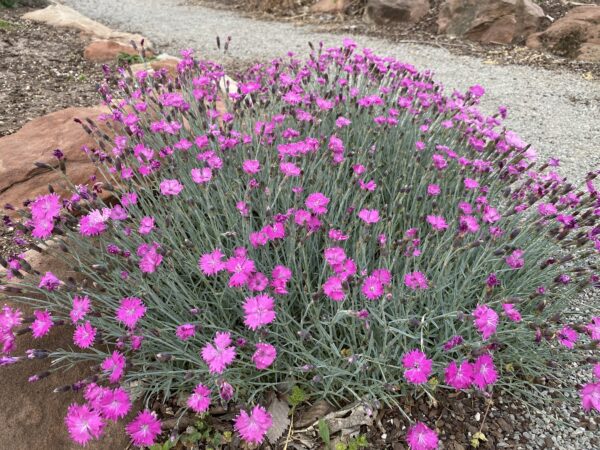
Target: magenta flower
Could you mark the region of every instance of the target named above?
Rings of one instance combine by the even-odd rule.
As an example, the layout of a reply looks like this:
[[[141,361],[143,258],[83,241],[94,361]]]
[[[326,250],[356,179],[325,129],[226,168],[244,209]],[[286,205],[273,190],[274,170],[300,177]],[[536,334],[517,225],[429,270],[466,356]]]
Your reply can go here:
[[[580,392],[582,406],[585,411],[590,411],[594,409],[598,412],[600,412],[600,382],[596,383],[589,383],[583,386]]]
[[[126,363],[125,357],[118,351],[115,351],[102,362],[101,367],[104,372],[109,375],[109,381],[112,383],[117,383],[123,376]]]
[[[344,300],[345,294],[342,284],[342,280],[338,277],[329,277],[323,285],[323,290],[326,295],[331,299],[335,301],[340,301]]]
[[[76,345],[81,348],[84,349],[91,347],[94,343],[97,331],[97,329],[91,325],[90,321],[85,321],[87,322],[77,325],[73,335],[73,340]]]
[[[187,406],[195,412],[198,413],[203,413],[207,411],[211,403],[211,393],[210,389],[206,386],[202,384],[198,384],[195,388],[193,392],[190,396],[187,401]]]
[[[90,440],[100,438],[104,429],[105,423],[99,412],[95,411],[87,405],[70,404],[65,421],[71,439],[78,444],[85,446]]]
[[[61,282],[53,273],[48,271],[43,276],[41,279],[38,287],[44,289],[48,291],[54,291],[60,286]]]
[[[225,269],[225,264],[222,260],[224,256],[220,249],[217,249],[210,253],[203,254],[200,259],[198,264],[201,271],[206,275],[214,275]]]
[[[306,200],[305,205],[310,210],[315,214],[320,215],[327,213],[327,206],[331,200],[320,192],[316,192],[309,195]]]
[[[73,296],[73,306],[70,312],[70,317],[73,323],[74,324],[85,317],[86,314],[90,311],[91,307],[91,302],[88,296],[82,296],[84,297],[77,296]]]
[[[149,410],[145,410],[139,412],[135,419],[126,426],[126,432],[131,437],[133,444],[139,447],[150,446],[154,445],[156,438],[161,432],[161,423],[154,413]]]
[[[138,247],[137,251],[137,255],[141,258],[139,262],[139,266],[140,270],[144,273],[151,273],[155,272],[157,268],[163,260],[163,257],[158,251],[160,247],[156,242],[151,245],[146,244],[142,244]]]
[[[458,366],[453,360],[445,370],[445,380],[447,384],[455,389],[459,390],[468,388],[474,382],[474,371],[473,366],[469,361],[464,361]]]
[[[256,350],[252,357],[252,361],[254,362],[255,366],[258,370],[263,370],[269,367],[273,363],[276,358],[277,354],[276,348],[270,344],[260,342],[256,344]]]
[[[301,171],[300,167],[299,167],[293,163],[289,162],[284,162],[280,163],[280,171],[285,175],[289,177],[297,177],[301,175]]]
[[[177,338],[183,341],[186,341],[192,338],[195,334],[195,326],[192,324],[184,324],[179,326],[178,326],[176,330],[176,334]]]
[[[135,328],[137,322],[146,314],[146,307],[140,298],[134,297],[126,297],[121,300],[120,305],[116,312],[116,319],[131,329]]]
[[[325,249],[324,254],[325,259],[329,265],[334,266],[343,263],[346,259],[346,254],[343,248],[339,247],[331,247]]]
[[[267,295],[258,295],[258,296],[246,298],[243,308],[245,312],[244,324],[253,330],[257,329],[272,322],[276,316],[274,309],[274,299]]]
[[[150,216],[144,216],[140,221],[140,225],[138,229],[139,233],[143,235],[149,234],[154,228],[155,225],[154,218]]]
[[[486,340],[495,333],[498,323],[499,318],[497,313],[492,309],[486,305],[478,305],[471,315],[475,318],[474,323],[476,327],[481,334],[483,339]]]
[[[191,170],[191,176],[193,181],[198,184],[203,184],[209,182],[212,178],[213,174],[211,168],[206,167],[204,168],[195,168]]]
[[[464,181],[464,185],[466,190],[473,190],[478,188],[479,187],[479,183],[475,180],[470,178],[465,178]]]
[[[272,425],[272,417],[262,406],[256,405],[249,415],[245,410],[241,410],[239,415],[234,419],[234,427],[244,441],[253,444],[260,444],[263,440],[265,435]]]
[[[407,353],[402,357],[402,363],[405,369],[404,375],[408,382],[414,384],[423,384],[427,382],[428,378],[432,371],[432,367],[433,361],[427,358],[425,353],[417,349],[414,349]]]
[[[369,224],[373,224],[379,222],[380,218],[380,215],[378,210],[374,209],[368,210],[370,209],[363,209],[358,213],[358,217],[366,223]]]
[[[106,230],[106,222],[110,216],[110,210],[106,209],[102,211],[96,209],[91,211],[90,213],[80,219],[79,224],[79,229],[80,233],[84,236],[96,236],[100,234]]]
[[[182,191],[184,187],[178,180],[174,179],[163,180],[160,184],[160,190],[163,195],[168,196],[177,196]]]
[[[363,282],[361,289],[362,293],[369,299],[372,300],[379,298],[383,295],[384,291],[384,286],[378,277],[374,276],[368,276]]]
[[[559,343],[568,348],[573,349],[575,344],[578,339],[578,333],[573,329],[568,326],[564,326],[557,334],[557,339]]]
[[[586,330],[592,340],[600,340],[600,316],[597,316],[593,317],[590,323],[586,325]]]
[[[478,357],[473,366],[473,384],[483,391],[486,386],[494,384],[497,381],[498,377],[492,357],[488,354],[485,354]]]
[[[102,416],[110,420],[115,421],[121,419],[127,415],[131,409],[132,405],[129,395],[123,388],[117,388],[113,390],[108,390],[101,397],[98,403]]]
[[[37,339],[43,337],[49,332],[53,325],[52,317],[50,312],[46,311],[34,311],[34,315],[35,319],[31,326],[32,334],[33,338]]]
[[[433,450],[438,448],[438,437],[436,432],[427,427],[423,422],[419,422],[409,428],[406,439],[411,450]]]
[[[522,319],[522,317],[518,310],[515,309],[514,305],[509,303],[506,303],[502,305],[504,312],[508,318],[514,322],[520,322]]]
[[[442,216],[428,215],[427,218],[427,222],[437,231],[442,231],[448,228],[448,225],[445,220]]]
[[[407,287],[413,290],[422,289],[428,289],[428,280],[422,272],[416,272],[408,273],[404,275],[404,282]]]
[[[427,191],[428,195],[432,196],[436,196],[440,194],[441,192],[440,186],[436,184],[430,184],[429,186],[428,184]]]
[[[239,287],[245,285],[248,281],[250,277],[256,270],[254,261],[248,258],[244,255],[240,256],[235,256],[229,259],[225,263],[225,269],[232,274],[229,281],[229,287]]]
[[[209,367],[210,373],[222,373],[226,367],[232,363],[236,355],[236,350],[231,344],[231,340],[230,333],[226,332],[217,332],[213,343],[208,343],[201,349],[201,355],[203,359]]]
[[[341,128],[345,127],[351,124],[351,120],[348,119],[342,116],[341,116],[336,119],[336,127]]]
[[[259,172],[261,168],[258,160],[245,160],[242,165],[243,171],[248,174],[255,174]]]
[[[52,219],[56,218],[59,216],[62,205],[60,197],[57,193],[47,194],[48,195],[39,196],[29,205],[31,212],[32,218],[36,221],[40,219],[45,219],[48,221],[52,222]]]
[[[517,249],[512,252],[505,260],[508,265],[513,269],[518,269],[522,267],[523,267],[524,263],[524,257],[523,259],[524,251],[523,250]]]
[[[538,205],[538,212],[543,216],[548,216],[556,214],[558,212],[556,207],[551,203],[543,203]]]

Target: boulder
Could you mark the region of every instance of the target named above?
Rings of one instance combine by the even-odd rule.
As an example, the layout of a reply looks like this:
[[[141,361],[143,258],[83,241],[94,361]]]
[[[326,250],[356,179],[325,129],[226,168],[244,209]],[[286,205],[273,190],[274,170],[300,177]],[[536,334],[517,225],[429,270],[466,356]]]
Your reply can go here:
[[[108,62],[114,62],[119,55],[119,54],[124,53],[130,55],[137,55],[140,53],[130,45],[132,44],[127,45],[111,40],[94,40],[87,45],[84,50],[84,58],[90,61],[103,63]]]
[[[543,32],[532,34],[527,40],[527,47],[539,49],[544,48],[560,56],[591,62],[600,62],[600,6],[596,5],[575,7],[563,17],[557,20]]]
[[[378,24],[405,23],[416,23],[428,13],[430,9],[430,4],[429,0],[369,0],[366,7],[366,14],[369,19]]]
[[[331,14],[343,12],[349,5],[348,0],[320,0],[310,7],[311,11],[318,13],[331,13]]]
[[[438,32],[462,37],[484,43],[495,43],[506,44],[523,42],[528,36],[538,30],[545,15],[543,10],[531,0],[447,0],[442,4],[438,17]]]
[[[95,146],[94,140],[82,129],[81,125],[74,122],[75,118],[83,119],[87,117],[95,119],[101,114],[109,111],[106,107],[68,108],[35,119],[27,123],[16,133],[0,138],[0,206],[9,203],[15,206],[20,206],[24,200],[47,192],[49,183],[60,193],[66,192],[67,184],[60,172],[36,167],[33,163],[42,162],[57,168],[59,162],[53,155],[54,149],[60,149],[67,159],[66,173],[73,184],[86,184],[90,176],[98,174],[88,157],[81,149],[83,145]]]
[[[82,394],[73,392],[61,393],[52,392],[57,387],[74,383],[91,375],[89,364],[80,364],[65,372],[55,372],[49,376],[33,383],[28,382],[28,377],[49,370],[50,362],[47,358],[18,363],[0,368],[0,435],[5,436],[5,444],[12,450],[52,449],[69,450],[78,450],[82,447],[72,442],[64,424],[64,417],[70,404],[83,402]],[[73,327],[68,326],[55,326],[49,334],[40,339],[34,340],[30,333],[17,337],[17,349],[14,355],[23,355],[26,349],[45,349],[50,351],[61,348],[66,349],[72,344]],[[85,449],[92,450],[126,450],[129,441],[124,429],[125,422],[132,419],[134,412],[118,423],[107,426],[103,440],[90,443]],[[26,252],[26,260],[36,269],[43,273],[50,270],[62,279],[72,275],[64,259],[31,251]],[[12,307],[19,306],[26,317],[32,314],[32,308],[25,308],[0,292],[0,307],[6,304]],[[33,283],[37,281],[26,277],[24,281]],[[10,444],[6,440],[10,435]],[[5,269],[0,268],[0,273]]]
[[[45,23],[51,26],[73,28],[94,39],[102,39],[115,41],[125,45],[130,45],[131,40],[138,44],[143,40],[146,48],[152,48],[151,43],[139,34],[135,34],[115,31],[104,25],[85,16],[73,9],[61,4],[53,4],[43,9],[32,11],[23,15],[22,18],[29,20]]]

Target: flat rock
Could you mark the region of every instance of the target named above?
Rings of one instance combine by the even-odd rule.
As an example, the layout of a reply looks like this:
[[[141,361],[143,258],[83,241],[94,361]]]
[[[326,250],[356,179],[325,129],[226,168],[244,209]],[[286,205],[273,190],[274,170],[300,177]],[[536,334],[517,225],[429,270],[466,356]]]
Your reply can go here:
[[[505,44],[522,42],[530,35],[538,30],[545,15],[543,9],[530,0],[447,0],[441,5],[438,17],[438,33],[458,36],[484,43],[494,43]]]
[[[563,17],[557,20],[543,32],[532,34],[527,40],[527,47],[538,49],[544,48],[559,56],[592,62],[600,62],[600,6],[596,5],[575,7]]]
[[[92,107],[68,108],[35,119],[27,123],[16,133],[0,138],[0,207],[8,203],[19,207],[25,199],[31,199],[48,192],[49,183],[60,193],[66,192],[67,183],[60,172],[36,167],[34,162],[42,162],[57,168],[59,162],[53,155],[54,149],[60,149],[67,158],[66,173],[73,184],[87,184],[90,176],[99,174],[88,157],[81,149],[84,145],[95,147],[95,141],[82,129],[81,125],[74,122],[75,118],[83,119],[87,117],[94,119],[109,110],[104,107]]]
[[[100,39],[102,40],[94,40],[87,45],[84,50],[84,57],[90,61],[103,63],[106,62],[114,62],[120,54],[124,53],[130,55],[138,55],[138,51],[130,44],[126,45],[116,41]]]
[[[115,31],[106,26],[87,17],[73,9],[61,4],[53,4],[43,9],[32,11],[23,15],[22,18],[34,21],[45,23],[51,26],[74,28],[93,38],[115,41],[128,46],[132,40],[138,44],[143,40],[145,47],[150,49],[152,46],[150,42],[141,35]]]
[[[27,382],[30,376],[48,370],[51,361],[44,359],[24,362],[0,368],[0,411],[0,435],[3,436],[5,445],[12,450],[32,450],[37,449],[60,450],[78,450],[82,447],[72,442],[64,424],[64,417],[70,404],[84,402],[81,393],[53,393],[55,388],[86,378],[91,374],[88,365],[80,364],[70,370],[57,372],[34,383]],[[43,338],[34,340],[30,333],[17,337],[17,348],[14,354],[21,355],[28,349],[34,348],[52,350],[70,348],[73,330],[70,326],[56,326]],[[92,442],[85,448],[91,450],[126,450],[129,441],[124,429],[125,422],[132,419],[133,412],[128,418],[115,424],[107,425],[103,440]],[[63,259],[31,251],[27,251],[26,260],[36,269],[43,273],[49,270],[63,278],[73,275]],[[8,297],[0,294],[0,307],[6,304],[12,307],[19,306],[26,317],[32,314],[33,309],[25,307]],[[37,282],[26,277],[24,281]]]
[[[430,4],[429,0],[369,0],[366,7],[366,17],[378,24],[407,23],[416,23],[428,13],[430,9]]]

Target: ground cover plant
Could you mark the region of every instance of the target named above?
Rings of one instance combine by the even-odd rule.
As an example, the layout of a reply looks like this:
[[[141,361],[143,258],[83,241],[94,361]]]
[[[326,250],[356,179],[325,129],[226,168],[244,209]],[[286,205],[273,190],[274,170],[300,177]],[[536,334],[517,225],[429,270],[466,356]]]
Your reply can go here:
[[[19,310],[5,307],[0,318],[4,365],[38,357],[52,357],[54,372],[79,363],[95,363],[90,378],[62,389],[82,390],[82,401],[69,407],[65,421],[73,440],[82,444],[101,437],[106,422],[126,416],[135,397],[146,401],[177,399],[198,415],[218,404],[235,409],[234,430],[249,444],[260,444],[274,421],[265,399],[275,391],[283,395],[299,388],[314,400],[322,398],[339,407],[354,403],[401,406],[405,395],[434,397],[438,389],[494,391],[525,397],[548,382],[561,382],[556,366],[581,358],[576,349],[596,350],[600,339],[600,316],[581,323],[574,321],[568,298],[599,283],[597,263],[600,205],[592,171],[579,188],[557,175],[558,160],[537,161],[536,151],[502,125],[507,108],[488,118],[476,108],[484,90],[480,85],[447,95],[431,74],[390,58],[380,57],[346,39],[340,48],[315,48],[305,60],[292,54],[241,73],[234,84],[214,62],[195,60],[191,51],[183,51],[177,80],[162,72],[105,71],[106,81],[99,90],[113,112],[81,124],[98,139],[98,147],[85,149],[104,170],[105,180],[96,179],[92,187],[74,186],[70,197],[51,193],[28,202],[22,227],[39,241],[53,238],[62,257],[70,260],[79,276],[60,280],[52,271],[37,275],[36,285],[11,283],[33,269],[19,254],[2,263],[8,270],[2,288],[18,300],[38,306],[33,318],[24,318]],[[73,347],[52,352],[16,348],[16,333],[29,332],[39,338],[65,322],[74,325]],[[136,446],[152,446],[161,432],[161,418],[146,407],[126,428]],[[588,357],[590,382],[580,389],[582,407],[589,411],[600,411],[600,364]],[[414,423],[405,438],[412,449],[433,449],[439,446],[434,424]],[[68,163],[57,149],[59,166],[68,172]],[[100,200],[101,191],[114,193],[110,202]]]

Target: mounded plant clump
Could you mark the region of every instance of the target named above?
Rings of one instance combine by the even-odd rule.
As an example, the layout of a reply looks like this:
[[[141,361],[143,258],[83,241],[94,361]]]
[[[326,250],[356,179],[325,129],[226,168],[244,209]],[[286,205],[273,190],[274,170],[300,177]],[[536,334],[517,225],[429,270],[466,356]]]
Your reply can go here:
[[[105,423],[126,416],[134,398],[177,400],[199,415],[218,403],[239,411],[233,426],[245,442],[260,443],[273,422],[264,400],[273,390],[285,394],[297,385],[314,400],[322,398],[338,406],[356,402],[402,406],[403,395],[436,397],[436,390],[503,390],[517,396],[548,381],[560,381],[555,366],[581,357],[575,349],[598,349],[600,316],[575,324],[567,301],[598,281],[596,260],[600,242],[600,204],[592,172],[579,189],[556,174],[557,159],[536,165],[536,152],[501,124],[507,108],[488,118],[475,107],[485,90],[479,86],[447,95],[430,74],[390,58],[380,57],[346,39],[341,48],[314,49],[306,61],[290,55],[246,70],[234,85],[216,63],[194,60],[191,51],[184,51],[177,81],[164,72],[109,73],[100,91],[113,113],[82,125],[99,139],[98,148],[85,150],[103,167],[106,179],[90,188],[75,186],[72,196],[44,195],[29,203],[24,225],[36,240],[55,239],[80,276],[61,280],[51,272],[39,275],[39,286],[10,285],[10,280],[32,270],[19,255],[3,263],[8,269],[4,290],[39,308],[30,320],[6,306],[0,319],[5,365],[48,354],[39,350],[15,349],[15,333],[27,327],[39,338],[61,323],[74,325],[73,347],[50,353],[56,371],[73,364],[95,362],[90,378],[62,389],[80,389],[82,402],[71,406],[65,420],[73,439],[82,444],[101,437]],[[161,431],[160,418],[146,408],[126,428],[136,446],[153,444]],[[439,446],[434,424],[416,423],[405,436],[412,449],[432,449]],[[591,381],[580,390],[585,410],[600,410],[600,366],[588,357]],[[97,195],[103,189],[113,191],[116,201],[106,205]]]

